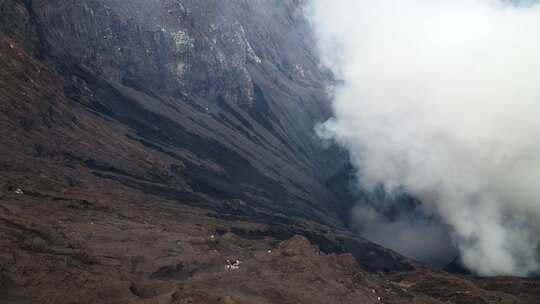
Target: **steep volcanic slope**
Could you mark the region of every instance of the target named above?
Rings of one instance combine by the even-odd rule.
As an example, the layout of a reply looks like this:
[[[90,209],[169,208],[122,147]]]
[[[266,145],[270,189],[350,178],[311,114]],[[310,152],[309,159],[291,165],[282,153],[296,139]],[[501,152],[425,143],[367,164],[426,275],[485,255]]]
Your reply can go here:
[[[339,155],[321,147],[313,132],[314,124],[329,115],[323,88],[324,73],[318,69],[311,47],[307,26],[297,2],[258,1],[254,2],[233,1],[224,6],[217,2],[161,1],[77,2],[3,1],[0,7],[2,14],[11,18],[2,18],[2,134],[2,164],[5,190],[12,192],[20,188],[28,195],[65,199],[68,191],[95,197],[89,201],[105,201],[107,205],[114,205],[100,185],[125,187],[138,195],[144,193],[217,212],[220,217],[272,224],[274,228],[267,232],[256,232],[248,237],[258,238],[272,235],[282,239],[301,232],[328,252],[354,251],[357,258],[372,270],[396,270],[413,268],[406,259],[347,232],[342,221],[343,209],[323,183],[339,162]],[[326,226],[315,232],[300,227],[300,222]],[[321,236],[321,231],[333,231],[333,237]]]
[[[343,215],[346,210],[324,184],[343,165],[337,152],[322,149],[313,132],[313,125],[330,115],[324,92],[325,72],[319,69],[298,1],[141,1],[27,1],[0,0],[0,284],[0,303],[183,303],[378,303],[380,298],[389,303],[491,303],[534,303],[538,298],[538,283],[512,279],[495,281],[454,277],[443,273],[433,273],[388,250],[353,235],[344,228]],[[241,260],[240,269],[226,269],[227,260]],[[394,275],[374,274],[378,271],[413,271]]]
[[[161,173],[186,180],[193,189],[220,198],[242,198],[274,211],[285,210],[289,213],[339,225],[337,202],[321,183],[332,168],[329,161],[314,134],[313,126],[328,116],[329,112],[317,63],[311,51],[312,43],[304,34],[306,25],[298,5],[292,2],[258,1],[254,3],[235,1],[222,5],[220,1],[35,1],[24,5],[15,1],[3,1],[4,15],[13,17],[2,20],[4,30],[26,47],[46,57],[64,76],[64,92],[69,101],[94,112],[96,116],[111,120],[128,128],[129,141],[142,144],[158,153],[174,159]],[[130,164],[114,163],[115,169],[137,175]],[[105,166],[113,163],[106,159],[96,160]]]
[[[311,50],[314,46],[305,35],[307,26],[298,5],[291,1],[279,4],[275,1],[233,1],[226,3],[219,1],[34,1],[33,7],[49,56],[60,65],[59,69],[67,75],[65,91],[70,100],[126,126],[135,133],[129,138],[177,160],[164,173],[189,178],[188,184],[196,191],[222,198],[241,198],[275,212],[281,211],[339,225],[337,202],[321,183],[332,168],[329,163],[337,160],[320,157],[324,153],[313,132],[313,125],[329,115],[320,71]],[[118,170],[128,171],[132,170],[115,162]]]

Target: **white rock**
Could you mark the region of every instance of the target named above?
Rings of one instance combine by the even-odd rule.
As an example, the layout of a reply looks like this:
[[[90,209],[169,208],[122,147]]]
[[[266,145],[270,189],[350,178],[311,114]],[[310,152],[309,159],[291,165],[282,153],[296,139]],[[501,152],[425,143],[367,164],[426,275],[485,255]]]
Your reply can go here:
[[[240,267],[240,265],[242,262],[238,260],[233,261],[227,260],[226,262],[225,269],[230,270],[238,270]]]

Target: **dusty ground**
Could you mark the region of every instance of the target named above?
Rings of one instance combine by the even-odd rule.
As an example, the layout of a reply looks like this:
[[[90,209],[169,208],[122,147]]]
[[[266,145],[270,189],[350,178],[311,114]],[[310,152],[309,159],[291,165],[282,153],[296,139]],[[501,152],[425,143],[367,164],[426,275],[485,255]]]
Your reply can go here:
[[[246,231],[264,231],[269,229],[268,225],[221,219],[219,214],[139,193],[114,183],[101,184],[98,195],[68,189],[60,195],[44,191],[49,180],[44,177],[33,184],[26,184],[21,190],[4,179],[0,207],[0,303],[254,303],[538,303],[540,299],[540,282],[511,278],[484,279],[451,275],[443,272],[436,272],[420,267],[413,271],[387,274],[369,272],[362,268],[350,254],[326,254],[300,234],[284,241],[271,237],[250,237]]]

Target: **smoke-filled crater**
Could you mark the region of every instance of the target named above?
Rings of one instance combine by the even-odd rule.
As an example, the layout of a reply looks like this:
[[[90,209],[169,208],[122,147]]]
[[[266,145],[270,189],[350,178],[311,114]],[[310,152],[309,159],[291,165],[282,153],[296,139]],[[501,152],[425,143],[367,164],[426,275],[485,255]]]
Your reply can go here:
[[[385,197],[411,196],[420,203],[411,211],[390,218],[376,200],[359,200],[353,209],[351,223],[357,223],[361,232],[371,239],[420,260],[439,263],[456,256],[465,267],[480,275],[533,275],[539,271],[540,219],[540,58],[540,6],[535,1],[463,0],[382,0],[378,1],[356,0],[312,0],[305,9],[315,29],[320,53],[325,65],[333,71],[336,81],[328,88],[333,98],[334,117],[319,126],[318,135],[336,142],[350,153],[358,188],[370,193],[383,192]]]

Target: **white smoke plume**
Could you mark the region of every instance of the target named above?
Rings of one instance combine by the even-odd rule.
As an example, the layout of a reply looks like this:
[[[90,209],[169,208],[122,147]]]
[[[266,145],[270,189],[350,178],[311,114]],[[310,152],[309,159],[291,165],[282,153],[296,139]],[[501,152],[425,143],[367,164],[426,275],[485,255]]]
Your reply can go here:
[[[312,0],[308,6],[309,16],[314,26],[324,64],[332,69],[340,83],[333,89],[335,117],[321,126],[320,133],[347,148],[358,171],[358,181],[363,188],[372,189],[382,183],[388,192],[404,190],[422,201],[424,212],[441,218],[448,227],[465,265],[481,275],[528,275],[539,270],[538,251],[540,243],[540,7],[530,1],[520,5],[519,1],[477,0]]]

